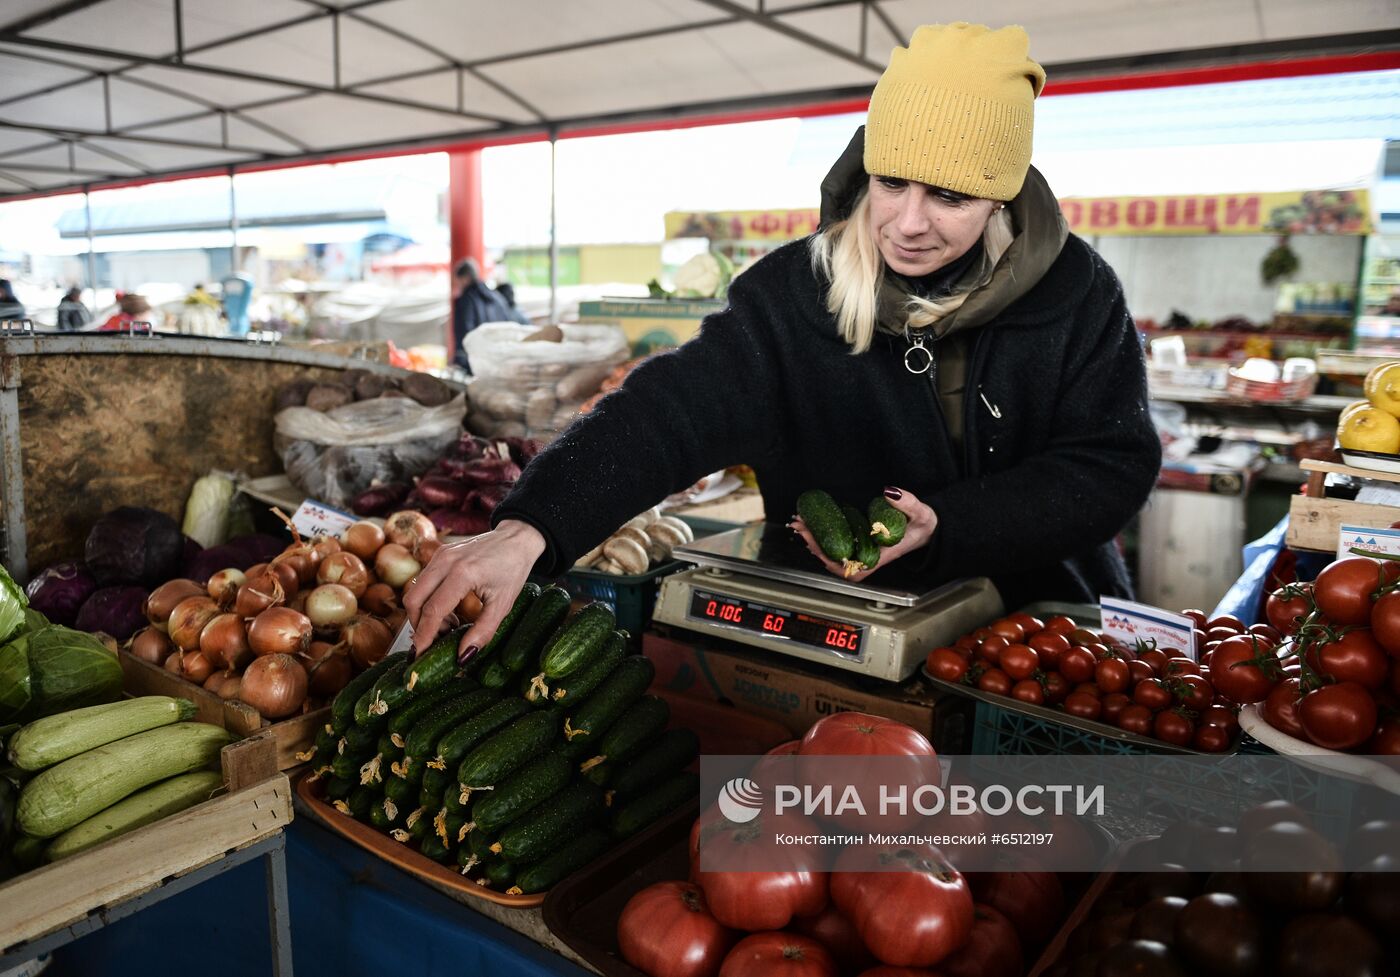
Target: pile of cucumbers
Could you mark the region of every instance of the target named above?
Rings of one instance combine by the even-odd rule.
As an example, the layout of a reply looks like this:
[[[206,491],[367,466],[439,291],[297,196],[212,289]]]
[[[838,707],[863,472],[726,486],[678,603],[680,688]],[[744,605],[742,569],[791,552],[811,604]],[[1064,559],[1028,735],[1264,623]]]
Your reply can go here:
[[[907,516],[882,495],[872,500],[864,513],[854,506],[842,506],[824,490],[808,490],[800,495],[797,501],[797,511],[824,554],[831,560],[842,564],[845,577],[874,568],[879,560],[881,548],[895,545],[903,539],[907,523]]]
[[[335,809],[370,825],[442,864],[455,866],[478,884],[511,894],[538,893],[698,794],[698,777],[684,769],[698,756],[698,739],[690,729],[667,730],[669,710],[664,700],[646,694],[655,670],[646,657],[627,654],[627,639],[607,604],[590,603],[570,617],[571,597],[560,587],[526,584],[490,643],[463,666],[456,659],[461,630],[442,636],[416,660],[406,654],[390,655],[352,681],[332,702],[330,722],[318,733],[311,763]]]

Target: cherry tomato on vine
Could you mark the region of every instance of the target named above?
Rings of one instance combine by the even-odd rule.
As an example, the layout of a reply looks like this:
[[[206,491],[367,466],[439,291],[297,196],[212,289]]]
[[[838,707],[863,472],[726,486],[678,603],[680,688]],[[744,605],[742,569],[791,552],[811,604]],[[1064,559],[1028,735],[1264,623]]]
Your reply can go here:
[[[990,627],[993,634],[1006,638],[1009,643],[1019,643],[1025,638],[1025,630],[1021,625],[1009,619],[1002,619],[993,623]]]
[[[951,682],[961,682],[969,669],[969,662],[953,648],[936,648],[929,654],[926,664],[929,673],[940,680]]]
[[[1263,718],[1270,726],[1296,738],[1306,740],[1307,736],[1298,717],[1298,707],[1301,696],[1300,683],[1298,678],[1285,678],[1270,691],[1260,707]]]
[[[1128,663],[1130,675],[1130,682],[1134,684],[1154,677],[1155,673],[1149,663],[1138,660],[1133,660]]]
[[[1167,659],[1165,653],[1156,648],[1148,648],[1139,652],[1137,660],[1145,663],[1150,667],[1154,675],[1160,675]]]
[[[1024,635],[1028,637],[1045,629],[1045,624],[1042,620],[1030,614],[1023,612],[1010,614],[1007,619],[1018,624],[1022,627]]]
[[[1033,679],[1023,679],[1013,685],[1010,693],[1011,697],[1025,703],[1037,705],[1042,705],[1045,701],[1044,691],[1040,683]]]
[[[1135,704],[1154,712],[1169,708],[1174,700],[1172,694],[1161,680],[1153,678],[1139,683],[1133,687],[1132,699]]]
[[[1338,682],[1356,682],[1372,690],[1378,689],[1385,685],[1389,673],[1391,660],[1369,629],[1348,630],[1336,640],[1327,642],[1309,652],[1309,662],[1324,675]]]
[[[1173,680],[1173,691],[1179,701],[1188,709],[1199,714],[1209,707],[1214,697],[1214,690],[1208,681],[1199,675],[1187,674]]]
[[[1050,618],[1045,622],[1044,630],[1054,633],[1058,633],[1066,636],[1076,630],[1078,626],[1076,622],[1070,617],[1062,615],[1057,615]]]
[[[1165,742],[1180,746],[1187,746],[1191,744],[1195,731],[1192,721],[1177,711],[1163,711],[1156,714],[1153,724],[1153,732],[1155,736]]]
[[[1265,616],[1271,625],[1284,635],[1295,635],[1300,628],[1303,620],[1312,609],[1312,585],[1308,583],[1297,583],[1278,588],[1271,593],[1265,604]]]
[[[1345,682],[1320,688],[1306,694],[1298,707],[1299,720],[1309,739],[1318,745],[1329,749],[1342,750],[1353,749],[1370,739],[1376,729],[1377,711],[1375,700],[1364,686],[1354,682]]]
[[[1271,670],[1268,674],[1254,661],[1273,657],[1273,651],[1264,642],[1241,636],[1223,643],[1213,653],[1210,663],[1211,682],[1216,691],[1232,702],[1243,704],[1263,701],[1280,677]]]
[[[1080,718],[1091,719],[1098,719],[1102,710],[1101,703],[1097,697],[1084,692],[1073,692],[1064,701],[1064,708],[1067,713]]]
[[[1232,733],[1224,727],[1216,725],[1201,725],[1196,728],[1192,737],[1191,744],[1194,748],[1203,752],[1214,753],[1224,752],[1228,748]]]
[[[1125,708],[1131,704],[1131,700],[1127,695],[1120,692],[1106,693],[1101,698],[1101,717],[1102,721],[1116,725],[1119,717]]]
[[[1400,591],[1392,591],[1381,596],[1372,607],[1370,618],[1370,625],[1375,638],[1391,657],[1400,658]]]
[[[1137,704],[1129,704],[1120,711],[1117,722],[1118,727],[1128,732],[1140,735],[1150,735],[1153,727],[1153,713],[1145,707]]]
[[[1314,583],[1313,596],[1319,610],[1333,623],[1344,626],[1361,626],[1369,623],[1372,610],[1373,594],[1383,586],[1400,578],[1400,564],[1389,561],[1378,562],[1364,557],[1350,557],[1332,563],[1321,572]]]
[[[1012,682],[1008,675],[1000,669],[993,667],[983,672],[977,680],[977,686],[980,690],[1001,695],[1008,695],[1012,686]]]
[[[1050,672],[1045,675],[1043,682],[1044,693],[1047,702],[1054,704],[1061,702],[1069,693],[1071,688],[1064,676],[1057,672]]]

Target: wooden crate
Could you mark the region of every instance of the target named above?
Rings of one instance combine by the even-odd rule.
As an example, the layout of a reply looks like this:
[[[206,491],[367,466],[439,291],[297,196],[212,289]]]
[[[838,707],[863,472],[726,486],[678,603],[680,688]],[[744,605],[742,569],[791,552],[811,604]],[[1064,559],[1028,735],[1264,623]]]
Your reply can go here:
[[[1325,497],[1325,477],[1332,473],[1348,475],[1356,478],[1400,483],[1400,475],[1380,472],[1335,463],[1304,459],[1299,465],[1308,475],[1307,494],[1293,497],[1290,502],[1290,516],[1286,539],[1287,545],[1293,549],[1332,553],[1337,551],[1340,529],[1343,524],[1368,527],[1382,528],[1400,520],[1400,506],[1362,503]]]
[[[225,746],[221,758],[227,793],[54,864],[37,868],[0,885],[0,954],[15,946],[78,923],[90,914],[137,896],[221,858],[227,852],[247,847],[284,830],[293,818],[292,795],[287,777],[276,770],[276,744],[271,734],[265,733]]]
[[[277,769],[286,770],[301,764],[296,755],[311,746],[319,729],[329,720],[329,707],[269,724],[255,709],[240,701],[224,701],[211,692],[171,674],[161,667],[141,660],[122,649],[119,655],[124,674],[124,690],[133,695],[165,695],[187,698],[196,704],[198,720],[218,725],[243,738],[265,730],[275,743]]]

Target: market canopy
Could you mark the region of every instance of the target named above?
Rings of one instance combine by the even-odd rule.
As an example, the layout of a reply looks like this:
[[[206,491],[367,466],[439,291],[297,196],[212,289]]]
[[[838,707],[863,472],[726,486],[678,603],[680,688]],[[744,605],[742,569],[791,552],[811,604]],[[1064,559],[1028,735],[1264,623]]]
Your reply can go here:
[[[1372,50],[1400,43],[1400,6],[1373,0],[1329,0],[1323,17],[1315,0],[1142,0],[1138,2],[984,0],[960,12],[933,0],[513,0],[509,3],[424,0],[5,0],[0,6],[0,197],[176,174],[404,147],[487,141],[509,136],[866,97],[894,44],[903,43],[917,25],[959,15],[1026,26],[1053,80],[1099,73],[1320,52]]]

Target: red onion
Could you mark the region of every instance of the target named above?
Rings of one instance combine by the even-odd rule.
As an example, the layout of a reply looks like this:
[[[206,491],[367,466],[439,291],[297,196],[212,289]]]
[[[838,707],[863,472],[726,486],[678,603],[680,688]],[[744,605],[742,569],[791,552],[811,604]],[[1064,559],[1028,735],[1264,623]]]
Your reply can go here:
[[[249,572],[246,581],[238,590],[233,610],[241,617],[250,618],[271,607],[282,605],[286,600],[285,592],[277,575],[265,567],[263,569]]]
[[[375,523],[363,520],[353,524],[345,531],[343,539],[343,549],[365,561],[371,560],[385,541],[384,531]]]
[[[446,535],[461,536],[473,536],[482,534],[490,530],[490,517],[477,511],[465,512],[450,508],[438,508],[429,513],[432,523]]]
[[[234,613],[224,613],[213,618],[205,627],[200,636],[200,651],[218,667],[231,671],[239,669],[253,657],[243,619]]]
[[[416,493],[428,506],[459,508],[466,497],[467,487],[459,482],[445,476],[428,475],[417,481]]]
[[[350,589],[337,583],[328,583],[320,586],[311,591],[306,600],[306,615],[315,627],[321,629],[336,627],[346,624],[354,617],[358,609],[357,597]]]
[[[248,642],[254,654],[261,657],[278,654],[296,654],[306,650],[312,640],[313,628],[311,621],[303,614],[287,607],[274,607],[264,611],[254,618],[248,629]]]
[[[246,576],[243,571],[233,568],[227,568],[212,574],[206,585],[210,597],[216,601],[223,610],[233,607],[239,589],[246,583]]]
[[[394,589],[387,584],[381,582],[369,586],[361,598],[361,602],[367,611],[381,617],[400,606],[398,602],[398,596]]]
[[[167,630],[173,642],[181,649],[187,651],[196,651],[200,646],[200,635],[207,624],[220,613],[218,606],[212,599],[206,596],[191,596],[178,603],[170,615]]]
[[[144,613],[153,626],[162,631],[167,631],[168,621],[176,606],[189,597],[200,596],[208,596],[206,589],[192,580],[178,578],[164,583],[151,592],[144,605]]]
[[[437,533],[431,521],[422,513],[411,510],[405,510],[392,514],[385,522],[384,531],[387,542],[399,545],[409,552],[421,541],[436,538]]]
[[[154,626],[144,629],[133,637],[129,649],[133,656],[143,661],[158,665],[162,665],[174,650],[174,646],[168,635]]]
[[[362,669],[369,667],[384,657],[393,639],[393,634],[385,623],[369,615],[358,615],[342,629],[342,643],[347,649],[351,658]]]
[[[241,688],[238,697],[268,719],[278,719],[297,714],[307,697],[308,681],[306,672],[292,655],[278,653],[259,658],[250,664],[243,675]]]
[[[421,565],[403,544],[389,543],[381,548],[375,559],[375,571],[381,580],[396,589],[402,589],[421,569]]]
[[[362,560],[353,553],[342,551],[330,555],[322,562],[318,570],[317,579],[320,584],[338,584],[347,588],[357,598],[362,597],[369,585],[369,576],[368,569]]]

